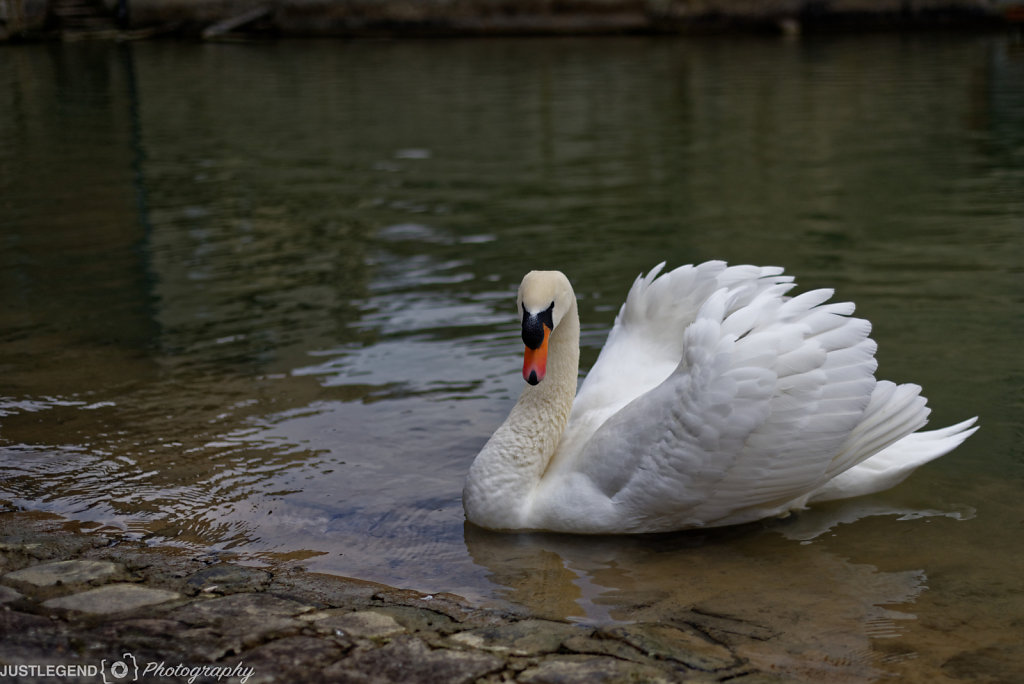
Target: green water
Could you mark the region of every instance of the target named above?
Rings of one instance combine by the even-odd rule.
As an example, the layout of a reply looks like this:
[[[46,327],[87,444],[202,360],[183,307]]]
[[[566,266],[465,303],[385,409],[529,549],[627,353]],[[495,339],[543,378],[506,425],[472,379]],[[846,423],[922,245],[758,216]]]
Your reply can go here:
[[[777,635],[746,655],[755,663],[809,681],[859,681],[897,673],[903,681],[1012,680],[1024,667],[1022,408],[1024,316],[1024,46],[1008,36],[888,36],[797,40],[570,39],[205,45],[165,43],[16,46],[0,50],[0,498],[5,506],[52,512],[156,544],[215,548],[253,563],[288,564],[526,608],[544,616],[596,622],[664,618],[689,605],[754,621]],[[593,361],[630,282],[660,260],[675,265],[712,259],[784,265],[804,289],[829,285],[874,323],[881,377],[923,384],[935,427],[980,414],[982,429],[962,447],[885,494],[816,508],[793,518],[714,532],[604,539],[492,534],[465,526],[459,497],[465,470],[522,387],[514,292],[525,270],[558,267],[573,279],[580,301],[584,368]]]

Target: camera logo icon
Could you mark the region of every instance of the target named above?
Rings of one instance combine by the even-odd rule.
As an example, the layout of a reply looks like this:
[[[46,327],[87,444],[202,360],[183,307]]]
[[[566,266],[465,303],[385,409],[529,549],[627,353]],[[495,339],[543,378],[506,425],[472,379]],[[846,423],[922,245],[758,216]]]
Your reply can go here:
[[[123,653],[121,660],[112,661],[108,664],[106,659],[101,660],[101,666],[100,671],[104,684],[113,684],[117,682],[134,682],[138,680],[138,667],[135,657],[130,653]]]

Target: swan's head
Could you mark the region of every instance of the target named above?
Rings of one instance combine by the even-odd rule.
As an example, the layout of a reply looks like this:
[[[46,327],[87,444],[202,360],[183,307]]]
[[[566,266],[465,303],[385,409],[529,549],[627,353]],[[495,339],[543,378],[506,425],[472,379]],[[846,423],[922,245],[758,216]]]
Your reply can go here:
[[[567,277],[559,271],[531,271],[524,278],[520,286],[517,299],[518,312],[522,317],[522,338],[526,346],[524,359],[523,376],[530,385],[536,385],[543,379],[546,371],[548,341],[550,335],[575,302],[575,295]]]

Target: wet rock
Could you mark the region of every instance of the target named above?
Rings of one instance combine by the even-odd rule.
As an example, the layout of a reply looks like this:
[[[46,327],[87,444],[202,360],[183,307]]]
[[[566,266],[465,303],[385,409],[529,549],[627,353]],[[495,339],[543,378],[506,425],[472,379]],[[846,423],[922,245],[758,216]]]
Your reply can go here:
[[[605,682],[644,682],[652,684],[670,683],[677,680],[671,675],[654,667],[624,662],[613,657],[578,655],[551,658],[525,670],[518,676],[517,681],[529,684],[585,684]]]
[[[117,644],[119,648],[133,653],[137,658],[151,660],[185,660],[186,656],[195,652],[193,647],[197,645],[196,641],[183,638],[186,628],[182,623],[164,618],[142,618],[130,617],[101,623],[93,627],[81,640],[83,650],[92,650],[98,654],[109,652],[109,644]]]
[[[27,614],[11,610],[0,610],[0,663],[43,663],[59,661],[62,659],[66,662],[71,660],[72,650],[62,624],[46,616]]]
[[[326,607],[343,605],[352,608],[370,607],[377,603],[373,597],[380,592],[383,585],[367,581],[350,578],[338,577],[292,570],[276,573],[266,591],[316,607]]]
[[[116,546],[102,549],[98,558],[115,562],[125,567],[128,571],[142,576],[146,581],[151,582],[186,593],[195,593],[184,580],[205,566],[185,549],[154,547],[135,548],[131,546],[121,544]]]
[[[474,627],[506,622],[506,617],[496,612],[467,605],[464,599],[448,593],[428,594],[394,588],[368,581],[293,570],[276,572],[267,591],[321,608],[343,606],[352,609],[370,608],[422,611],[448,623]],[[403,620],[396,614],[400,624]]]
[[[435,632],[441,634],[450,634],[460,629],[459,624],[446,615],[432,610],[407,606],[385,606],[374,610],[380,613],[391,616],[402,626],[410,632]]]
[[[410,635],[401,635],[392,639],[390,643],[375,649],[361,651],[328,667],[323,674],[328,681],[346,683],[402,682],[406,684],[461,684],[471,682],[490,673],[503,669],[505,661],[491,654],[453,649],[442,649],[432,650],[420,640]]]
[[[239,645],[235,642],[225,643],[224,639],[208,628],[189,628],[180,622],[160,617],[128,617],[91,625],[87,633],[78,633],[76,640],[76,649],[83,654],[91,653],[94,660],[109,657],[112,651],[131,652],[141,661],[177,663],[206,663],[218,661]]]
[[[411,590],[386,587],[373,595],[373,599],[386,604],[401,605],[432,610],[444,614],[458,622],[463,622],[472,616],[475,611],[463,603],[461,598],[450,593],[424,594]]]
[[[270,638],[292,635],[302,627],[303,623],[295,617],[313,609],[298,602],[263,593],[250,594],[237,594],[205,600],[198,600],[169,612],[166,617],[200,628],[207,628],[215,634],[229,638],[218,640],[218,648],[226,652],[237,651],[241,648],[256,645]]]
[[[252,668],[253,674],[245,684],[259,684],[281,682],[306,682],[318,679],[314,674],[323,671],[326,667],[340,658],[350,647],[332,640],[302,636],[279,639],[246,652],[237,658],[247,668]]]
[[[186,659],[204,662],[212,662],[217,661],[227,655],[240,653],[246,646],[251,646],[260,642],[260,637],[254,636],[251,640],[235,636],[224,637],[212,629],[205,627],[194,627],[177,632],[176,636],[181,646],[186,652]]]
[[[31,562],[62,558],[77,555],[90,548],[102,546],[108,542],[105,537],[72,533],[63,528],[64,519],[46,514],[25,511],[9,515],[0,514],[0,556],[3,560],[3,567],[19,567]]]
[[[0,586],[0,604],[8,603],[19,599],[23,597],[21,593],[9,587],[4,586]]]
[[[246,592],[263,591],[269,586],[273,576],[268,572],[254,568],[225,564],[218,564],[203,569],[190,576],[187,583],[190,588],[201,592],[225,595]]]
[[[81,560],[66,560],[32,566],[5,574],[4,579],[8,581],[28,584],[41,587],[63,584],[76,584],[113,579],[123,571],[118,564],[105,561]]]
[[[580,628],[569,624],[539,619],[531,619],[507,624],[480,628],[454,634],[449,639],[457,644],[499,653],[522,656],[556,652],[561,646],[563,641],[580,633]]]
[[[692,630],[656,623],[639,623],[610,628],[604,631],[604,635],[619,639],[651,657],[678,662],[690,668],[707,671],[723,670],[740,664],[740,660],[726,647],[708,640],[704,635]]]
[[[171,617],[189,624],[201,624],[224,628],[232,628],[232,624],[247,621],[254,618],[265,620],[283,620],[294,622],[291,618],[300,614],[309,612],[311,608],[298,602],[268,594],[244,594],[194,601],[172,612]]]
[[[389,615],[373,610],[350,611],[340,610],[331,610],[303,615],[301,619],[311,622],[317,631],[361,638],[381,638],[405,632],[405,628]]]
[[[29,555],[34,555],[44,546],[39,542],[15,541],[0,541],[0,552],[11,553],[23,553]]]
[[[44,601],[42,605],[47,608],[95,614],[111,614],[129,611],[148,606],[166,602],[182,597],[178,593],[167,590],[147,587],[139,585],[122,583],[108,585],[82,592]]]

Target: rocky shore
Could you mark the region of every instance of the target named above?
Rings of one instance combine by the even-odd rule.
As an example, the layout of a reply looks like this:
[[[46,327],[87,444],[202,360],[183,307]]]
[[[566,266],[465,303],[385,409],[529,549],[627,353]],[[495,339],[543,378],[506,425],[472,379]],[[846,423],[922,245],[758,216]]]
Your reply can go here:
[[[51,515],[11,511],[0,515],[0,677],[13,682],[74,681],[126,681],[243,682],[247,684],[282,681],[443,683],[448,682],[732,682],[748,684],[786,680],[752,667],[743,656],[743,643],[773,638],[756,625],[683,609],[671,622],[591,626],[535,618],[524,614],[476,607],[455,594],[426,594],[353,579],[317,574],[293,568],[251,567],[221,556],[167,547],[152,547]]]
[[[130,39],[169,34],[208,39],[230,39],[259,36],[425,37],[526,35],[713,33],[745,31],[788,33],[819,31],[876,29],[997,27],[1024,20],[1024,0],[489,0],[184,0],[0,0],[0,40],[99,37]]]

